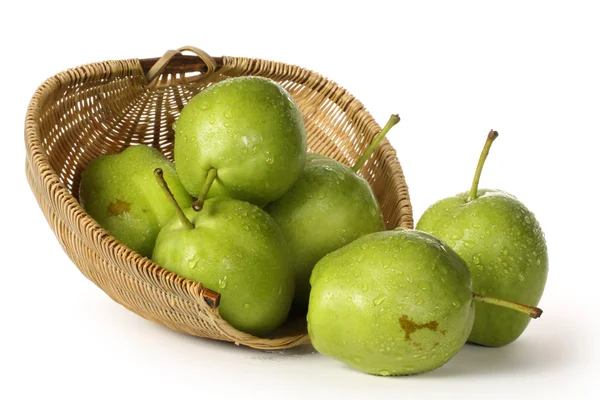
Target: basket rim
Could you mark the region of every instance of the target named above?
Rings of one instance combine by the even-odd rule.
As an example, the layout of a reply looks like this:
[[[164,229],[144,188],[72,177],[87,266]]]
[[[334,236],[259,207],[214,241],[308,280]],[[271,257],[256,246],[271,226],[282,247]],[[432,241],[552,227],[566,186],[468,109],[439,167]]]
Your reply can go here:
[[[178,294],[170,288],[160,287],[169,294],[189,302],[214,315],[213,327],[220,331],[232,342],[254,348],[268,350],[282,349],[310,343],[305,327],[303,333],[282,337],[258,337],[235,329],[220,317],[218,308],[212,309],[203,297],[204,287],[201,283],[185,279],[155,263],[150,259],[142,256],[120,242],[100,226],[83,208],[52,167],[41,142],[39,117],[48,98],[65,86],[115,77],[145,79],[146,74],[159,58],[132,59],[104,61],[86,64],[60,72],[47,79],[36,89],[27,108],[25,126],[26,164],[28,178],[32,191],[36,182],[44,193],[50,193],[54,199],[50,207],[55,211],[60,208],[69,218],[70,226],[79,235],[94,243],[94,251],[101,249],[106,254],[125,259],[139,269],[145,269],[162,276],[156,277],[156,283],[165,279],[182,290]],[[196,56],[176,55],[162,73],[169,74],[191,72],[205,72],[208,66]],[[307,72],[307,77],[317,78],[340,89],[343,95],[351,98],[350,102],[362,109],[368,124],[373,124],[379,131],[381,128],[359,100],[338,84],[314,71],[290,64],[278,63]],[[239,57],[214,57],[219,69],[227,69],[238,60],[248,60],[259,63],[272,61]],[[409,216],[407,226],[412,227],[412,209],[407,190],[406,197],[406,205]],[[393,148],[385,138],[379,145],[391,151],[399,164]],[[339,103],[328,94],[328,98],[336,103]],[[132,280],[137,278],[128,275]]]

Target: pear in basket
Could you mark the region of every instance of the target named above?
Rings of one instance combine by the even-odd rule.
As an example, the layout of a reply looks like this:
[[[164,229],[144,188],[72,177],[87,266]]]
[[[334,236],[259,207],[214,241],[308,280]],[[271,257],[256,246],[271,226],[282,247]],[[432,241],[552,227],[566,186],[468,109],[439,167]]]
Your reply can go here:
[[[200,199],[201,209],[197,210],[190,208],[182,210],[174,199],[162,177],[162,171],[156,170],[155,175],[177,214],[161,231],[158,236],[152,258],[159,265],[186,278],[200,282],[206,287],[221,294],[219,310],[222,318],[239,330],[256,335],[262,335],[275,329],[285,322],[292,302],[294,291],[294,281],[287,244],[277,225],[267,213],[257,206],[240,200],[222,198]]]
[[[114,237],[143,256],[150,257],[157,236],[161,228],[174,216],[175,212],[156,184],[152,171],[156,168],[161,168],[174,196],[182,206],[189,207],[193,200],[188,194],[177,177],[174,165],[156,149],[142,145],[129,147],[118,154],[108,154],[98,157],[83,171],[79,193],[80,202],[89,215]]]
[[[309,279],[314,266],[325,255],[367,234],[385,229],[384,221],[379,204],[368,182],[357,173],[392,126],[399,122],[399,116],[393,115],[382,131],[352,168],[330,158],[317,154],[309,154],[301,177],[288,192],[265,208],[279,225],[291,248],[296,284],[295,307],[301,312],[306,312],[310,289]]]
[[[292,186],[301,174],[306,155],[306,132],[300,111],[291,97],[280,85],[266,78],[251,76],[231,78],[208,87],[192,98],[184,108],[175,124],[175,141],[174,156],[179,178],[190,194],[199,197],[212,172],[217,175],[207,197],[227,197],[246,201],[262,206],[280,197]]]

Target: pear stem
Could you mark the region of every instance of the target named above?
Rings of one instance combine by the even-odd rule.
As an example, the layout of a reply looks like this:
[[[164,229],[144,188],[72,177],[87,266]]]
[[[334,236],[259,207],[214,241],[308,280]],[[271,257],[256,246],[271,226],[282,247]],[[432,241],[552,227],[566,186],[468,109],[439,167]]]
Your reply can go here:
[[[393,126],[397,124],[400,120],[400,117],[396,114],[392,114],[387,123],[368,148],[354,165],[351,169],[356,173],[361,169],[369,158],[373,153],[380,142],[386,135]]]
[[[473,299],[480,302],[488,304],[492,304],[498,306],[504,307],[510,309],[526,314],[530,317],[535,319],[540,317],[543,311],[539,308],[518,303],[507,300],[484,296],[473,292]]]
[[[489,133],[483,149],[479,159],[475,175],[473,180],[472,185],[470,192],[468,201],[471,201],[477,198],[478,187],[480,178],[485,161],[489,153],[490,148],[493,142],[498,136],[498,132],[492,129]]]
[[[198,212],[202,210],[205,201],[208,193],[217,175],[217,170],[214,168],[210,168],[207,172],[207,176],[201,193],[197,200],[192,203],[192,208]]]
[[[163,190],[165,194],[168,199],[172,204],[175,210],[178,217],[184,226],[189,229],[194,229],[194,226],[190,220],[186,216],[176,200],[168,186],[167,182],[164,178],[163,171],[161,168],[157,168],[153,171],[158,183]]]

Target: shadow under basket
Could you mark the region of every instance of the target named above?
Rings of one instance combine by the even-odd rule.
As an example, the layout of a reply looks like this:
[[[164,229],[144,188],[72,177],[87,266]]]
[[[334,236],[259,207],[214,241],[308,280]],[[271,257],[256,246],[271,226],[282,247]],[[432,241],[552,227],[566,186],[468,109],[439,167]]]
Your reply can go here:
[[[174,135],[172,127],[184,105],[196,94],[213,83],[235,76],[251,75],[267,77],[281,84],[292,96],[301,110],[306,126],[310,151],[324,154],[351,166],[369,145],[381,129],[362,104],[344,89],[319,74],[293,65],[257,59],[234,57],[213,58],[193,47],[186,47],[157,58],[99,62],[67,70],[48,79],[37,89],[28,107],[25,132],[27,178],[41,208],[62,247],[81,272],[117,302],[142,317],[183,333],[230,342],[264,350],[283,349],[309,343],[305,318],[289,321],[268,337],[261,338],[236,330],[220,317],[218,308],[207,296],[208,291],[199,283],[182,278],[134,252],[107,233],[81,207],[77,198],[81,173],[95,158],[106,153],[117,153],[133,143],[154,146],[172,161]],[[369,181],[380,204],[388,228],[413,226],[411,204],[401,167],[392,146],[384,139],[359,173]],[[182,55],[182,51],[191,51],[195,55]]]

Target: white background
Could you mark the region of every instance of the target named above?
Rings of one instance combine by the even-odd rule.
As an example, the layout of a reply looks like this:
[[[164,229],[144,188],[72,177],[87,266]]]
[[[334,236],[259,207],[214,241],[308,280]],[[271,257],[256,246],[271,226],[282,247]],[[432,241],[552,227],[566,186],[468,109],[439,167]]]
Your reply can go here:
[[[600,100],[600,14],[593,2],[439,2],[368,2],[335,6],[324,2],[202,2],[104,2],[3,2],[1,32],[2,197],[1,261],[0,399],[56,398],[161,399],[206,398],[361,398],[466,399],[597,398],[599,320],[598,203],[597,189]],[[142,319],[115,303],[77,271],[54,238],[27,185],[24,172],[23,125],[27,104],[38,84],[59,71],[85,63],[110,59],[160,56],[165,50],[188,44],[198,46],[213,55],[247,56],[287,62],[316,70],[341,84],[362,101],[382,125],[391,113],[399,113],[403,119],[390,136],[406,174],[416,218],[434,201],[468,189],[482,144],[490,127],[500,131],[484,170],[482,187],[501,188],[515,194],[536,214],[546,234],[550,258],[549,280],[540,306],[546,311],[516,343],[497,350],[468,346],[440,370],[414,377],[382,378],[365,375],[316,353],[309,347],[271,354],[182,335]]]

